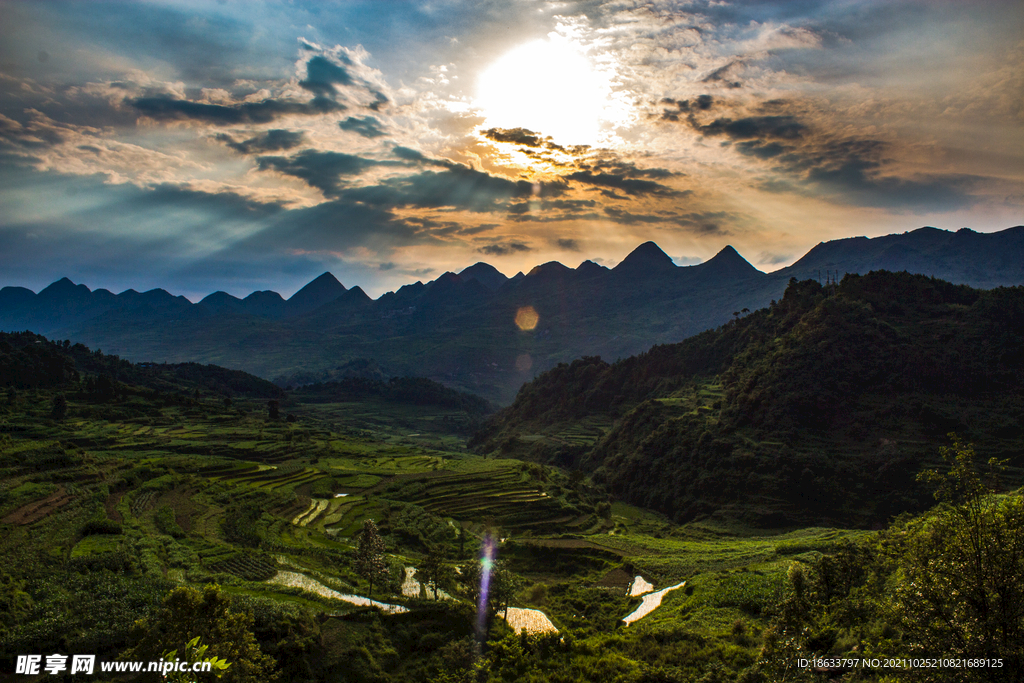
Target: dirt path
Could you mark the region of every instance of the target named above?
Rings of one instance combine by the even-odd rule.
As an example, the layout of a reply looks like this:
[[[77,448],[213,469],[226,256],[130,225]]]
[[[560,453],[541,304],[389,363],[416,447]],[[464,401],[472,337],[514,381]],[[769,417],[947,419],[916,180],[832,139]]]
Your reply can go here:
[[[31,524],[42,519],[55,510],[69,503],[74,498],[60,485],[58,489],[44,499],[26,504],[10,513],[0,521],[7,524],[24,525]]]
[[[123,523],[123,517],[116,507],[119,503],[127,491],[127,489],[123,490],[117,491],[109,495],[104,504],[105,510],[108,518],[118,523]]]

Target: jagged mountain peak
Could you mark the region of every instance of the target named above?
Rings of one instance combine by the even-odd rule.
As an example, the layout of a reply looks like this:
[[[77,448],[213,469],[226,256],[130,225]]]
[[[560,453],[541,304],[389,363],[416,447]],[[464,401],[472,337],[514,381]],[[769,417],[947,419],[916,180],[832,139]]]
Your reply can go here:
[[[648,241],[638,246],[612,270],[616,272],[627,272],[648,273],[678,268],[669,256],[653,241]]]
[[[493,291],[509,280],[508,278],[494,267],[484,262],[477,262],[477,263],[459,272],[459,274],[462,279],[467,282],[475,279],[488,289]]]

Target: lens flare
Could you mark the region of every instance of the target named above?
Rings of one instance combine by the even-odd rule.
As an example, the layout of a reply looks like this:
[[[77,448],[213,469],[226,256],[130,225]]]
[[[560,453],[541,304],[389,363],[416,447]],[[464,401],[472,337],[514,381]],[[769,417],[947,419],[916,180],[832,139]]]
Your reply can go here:
[[[485,535],[481,551],[481,585],[479,595],[477,622],[477,632],[479,639],[483,639],[485,633],[488,598],[491,574],[493,566],[496,547],[493,536],[489,533]]]
[[[515,318],[515,324],[522,330],[526,331],[535,329],[539,321],[539,315],[533,306],[525,306],[518,309]]]

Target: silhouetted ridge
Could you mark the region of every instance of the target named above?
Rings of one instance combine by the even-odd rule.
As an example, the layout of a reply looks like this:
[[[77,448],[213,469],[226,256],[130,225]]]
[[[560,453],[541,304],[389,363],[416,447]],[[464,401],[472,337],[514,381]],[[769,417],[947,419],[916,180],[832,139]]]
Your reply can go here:
[[[479,262],[463,270],[459,274],[464,281],[469,281],[475,279],[491,291],[495,291],[503,284],[508,281],[507,277],[491,265],[483,262]]]
[[[312,311],[344,294],[348,290],[329,272],[325,272],[301,288],[286,301],[286,315],[291,316],[300,315]]]
[[[704,274],[719,278],[724,277],[737,278],[764,274],[755,268],[738,253],[731,245],[727,245],[711,259],[704,263],[693,267],[700,270]]]
[[[617,273],[640,274],[649,274],[673,270],[677,267],[669,256],[654,242],[649,241],[640,245],[635,249],[612,270]]]

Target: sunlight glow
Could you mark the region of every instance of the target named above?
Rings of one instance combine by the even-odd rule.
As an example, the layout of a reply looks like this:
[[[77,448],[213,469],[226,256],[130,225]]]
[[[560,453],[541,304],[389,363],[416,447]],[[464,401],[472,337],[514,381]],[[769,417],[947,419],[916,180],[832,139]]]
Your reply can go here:
[[[602,111],[608,106],[611,93],[610,80],[607,74],[597,71],[584,53],[567,41],[557,37],[530,42],[508,52],[486,70],[479,79],[476,106],[485,114],[487,127],[524,128],[551,137],[559,144],[595,144],[599,137]]]

